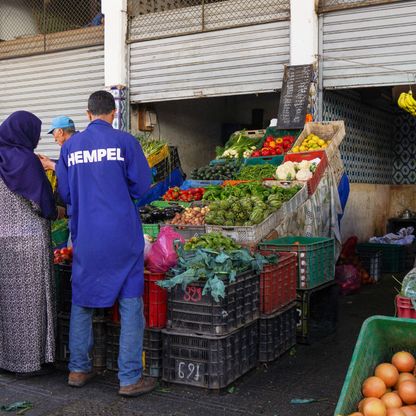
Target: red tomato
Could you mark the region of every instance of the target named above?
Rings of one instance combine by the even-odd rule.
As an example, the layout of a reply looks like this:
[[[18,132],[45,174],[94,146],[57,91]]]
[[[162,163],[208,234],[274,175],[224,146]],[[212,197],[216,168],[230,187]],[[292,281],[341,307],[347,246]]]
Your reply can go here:
[[[269,136],[266,138],[266,142],[270,142],[275,140],[274,139],[273,136]]]
[[[283,148],[279,146],[279,147],[276,148],[276,153],[277,155],[281,155],[284,154],[284,150]]]
[[[64,256],[69,254],[69,249],[65,247],[61,249],[60,252],[61,255]]]
[[[266,148],[263,148],[261,152],[262,156],[269,156],[270,154],[270,149]]]
[[[257,150],[253,152],[251,156],[252,157],[260,157],[261,155],[261,151]]]

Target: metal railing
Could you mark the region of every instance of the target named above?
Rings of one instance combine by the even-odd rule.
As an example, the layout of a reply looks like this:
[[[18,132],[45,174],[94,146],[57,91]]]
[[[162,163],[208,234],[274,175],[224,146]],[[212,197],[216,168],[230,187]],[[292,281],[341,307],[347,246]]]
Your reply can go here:
[[[155,0],[151,1],[139,0],[129,0],[129,13],[130,19],[128,41],[140,41],[201,32],[285,20],[290,20],[290,0],[284,0],[181,0]]]
[[[0,0],[0,59],[26,55],[39,54],[58,50],[69,49],[77,47],[95,45],[103,43],[103,17],[101,13],[101,0]]]
[[[333,11],[353,8],[369,6],[380,5],[392,3],[402,2],[408,0],[319,0],[318,12],[323,13]]]

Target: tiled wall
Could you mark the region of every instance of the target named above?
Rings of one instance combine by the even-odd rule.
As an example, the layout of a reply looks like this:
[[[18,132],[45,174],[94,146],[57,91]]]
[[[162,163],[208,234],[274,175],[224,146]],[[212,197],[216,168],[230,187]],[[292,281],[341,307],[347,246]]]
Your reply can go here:
[[[392,142],[394,134],[394,115],[362,103],[358,94],[350,93],[340,93],[325,90],[323,120],[345,120],[346,135],[340,147],[341,153],[350,182],[355,183],[384,184],[391,184],[393,180],[393,149]]]
[[[394,161],[393,178],[394,184],[416,184],[416,118],[402,111],[398,110],[394,123],[395,130],[394,135],[395,146],[394,147],[395,154]]]

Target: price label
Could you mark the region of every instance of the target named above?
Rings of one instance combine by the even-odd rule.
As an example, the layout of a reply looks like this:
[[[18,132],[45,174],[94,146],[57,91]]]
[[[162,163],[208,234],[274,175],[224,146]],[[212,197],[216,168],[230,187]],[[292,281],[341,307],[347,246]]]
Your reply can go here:
[[[200,301],[202,298],[202,289],[201,287],[191,286],[187,286],[183,299],[187,302],[192,302],[196,303]]]
[[[176,378],[179,381],[186,382],[187,384],[204,385],[204,381],[205,367],[203,363],[197,363],[185,360],[176,360],[175,364],[176,370],[175,368]]]

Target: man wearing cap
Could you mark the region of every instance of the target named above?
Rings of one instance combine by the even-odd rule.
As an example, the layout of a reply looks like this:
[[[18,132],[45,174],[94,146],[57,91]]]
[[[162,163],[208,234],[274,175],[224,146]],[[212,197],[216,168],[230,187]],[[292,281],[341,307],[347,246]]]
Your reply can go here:
[[[48,134],[52,134],[56,143],[61,146],[76,132],[74,123],[72,119],[66,116],[60,116],[53,119],[50,130],[49,129]],[[57,162],[43,155],[38,155],[45,170],[55,170],[56,163]]]

